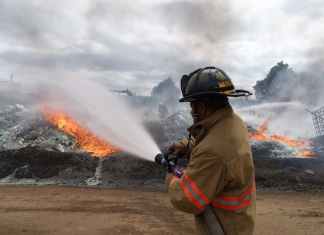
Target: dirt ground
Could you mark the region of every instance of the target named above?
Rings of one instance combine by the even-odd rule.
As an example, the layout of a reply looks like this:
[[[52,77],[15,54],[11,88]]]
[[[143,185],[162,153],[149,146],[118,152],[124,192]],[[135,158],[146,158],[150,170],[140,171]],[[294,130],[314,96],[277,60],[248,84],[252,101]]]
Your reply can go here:
[[[160,192],[143,192],[135,190],[119,190],[88,188],[56,187],[38,187],[0,186],[0,235],[41,235],[45,234],[74,235],[137,234],[194,234],[193,216],[175,211],[170,204],[166,193]],[[290,234],[294,235],[309,234],[307,235],[318,234],[324,235],[324,193],[282,193],[265,192],[258,193],[257,206],[257,219],[256,234],[264,235],[279,234]]]

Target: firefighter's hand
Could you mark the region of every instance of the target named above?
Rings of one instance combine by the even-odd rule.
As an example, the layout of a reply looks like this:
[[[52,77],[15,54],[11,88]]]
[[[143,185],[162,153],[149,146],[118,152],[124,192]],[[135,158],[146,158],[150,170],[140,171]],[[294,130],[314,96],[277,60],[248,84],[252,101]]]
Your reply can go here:
[[[172,144],[168,149],[168,152],[175,155],[180,156],[182,156],[186,153],[186,149],[187,151],[186,145],[185,145],[182,143],[176,143]]]

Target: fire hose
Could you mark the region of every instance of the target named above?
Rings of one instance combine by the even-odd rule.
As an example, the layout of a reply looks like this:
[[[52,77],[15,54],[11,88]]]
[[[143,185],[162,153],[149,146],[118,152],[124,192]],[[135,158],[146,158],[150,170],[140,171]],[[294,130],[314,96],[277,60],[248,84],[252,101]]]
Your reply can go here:
[[[166,168],[168,172],[174,175],[180,179],[183,174],[183,168],[177,165],[178,160],[178,156],[175,155],[170,153],[161,153],[156,155],[155,160],[156,163]],[[209,204],[202,213],[198,215],[198,217],[202,217],[205,222],[207,225],[207,234],[210,235],[224,235],[224,232],[218,218],[217,217],[213,211],[212,207]]]

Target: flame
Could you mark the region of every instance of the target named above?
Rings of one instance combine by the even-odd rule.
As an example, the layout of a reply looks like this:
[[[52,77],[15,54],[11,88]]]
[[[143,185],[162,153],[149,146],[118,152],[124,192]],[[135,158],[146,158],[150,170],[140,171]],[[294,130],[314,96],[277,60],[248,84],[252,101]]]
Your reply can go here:
[[[71,117],[62,111],[58,111],[47,107],[43,107],[41,111],[45,119],[50,123],[60,130],[69,135],[75,138],[79,147],[93,156],[104,157],[116,152],[119,152],[119,150],[90,132],[87,128],[83,127],[76,121]]]
[[[312,158],[317,156],[316,153],[313,152],[309,150],[303,150],[299,151],[296,155],[306,157]]]
[[[296,156],[309,157],[315,157],[316,155],[315,153],[308,149],[313,145],[310,141],[306,140],[301,140],[293,139],[293,138],[281,135],[275,135],[277,134],[271,135],[267,135],[269,120],[267,120],[259,126],[255,132],[251,132],[250,131],[249,136],[251,140],[260,141],[276,141],[296,149],[297,150],[295,154]]]
[[[266,134],[267,129],[268,131],[268,123],[269,121],[267,120],[259,126],[256,131],[252,133],[250,131],[249,135],[250,139],[252,139],[258,141],[270,141],[269,135],[268,137]]]

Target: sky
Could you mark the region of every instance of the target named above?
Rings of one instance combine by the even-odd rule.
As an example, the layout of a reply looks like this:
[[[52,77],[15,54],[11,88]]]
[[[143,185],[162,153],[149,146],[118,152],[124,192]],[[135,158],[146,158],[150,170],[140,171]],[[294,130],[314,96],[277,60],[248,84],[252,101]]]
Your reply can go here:
[[[52,81],[63,75],[80,78],[88,78],[98,80],[112,89],[130,89],[139,94],[148,94],[153,87],[168,76],[178,82],[182,74],[190,72],[200,67],[214,65],[226,71],[238,88],[252,89],[256,81],[264,78],[271,67],[282,60],[288,63],[298,72],[306,70],[323,59],[324,19],[324,0],[295,1],[291,0],[271,0],[267,1],[249,0],[230,0],[226,1],[216,0],[139,0],[135,1],[127,0],[114,1],[110,0],[45,0],[0,0],[0,81],[7,79],[12,72],[15,78],[22,82],[41,77]]]

